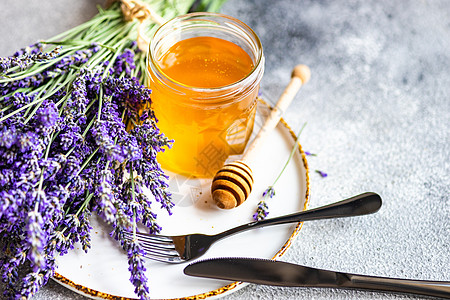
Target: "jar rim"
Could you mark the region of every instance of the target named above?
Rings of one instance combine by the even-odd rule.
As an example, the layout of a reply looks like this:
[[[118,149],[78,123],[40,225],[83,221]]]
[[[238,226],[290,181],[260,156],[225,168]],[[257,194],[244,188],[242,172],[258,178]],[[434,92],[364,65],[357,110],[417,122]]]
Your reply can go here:
[[[252,77],[257,76],[259,71],[263,71],[264,59],[262,43],[256,33],[245,23],[233,17],[221,13],[205,12],[195,12],[178,16],[164,23],[156,30],[150,43],[147,58],[147,64],[150,68],[150,63],[156,68],[158,72],[164,76],[165,80],[168,80],[172,84],[180,88],[202,93],[203,92],[207,93],[224,91],[235,88],[237,86],[251,79]],[[242,78],[237,81],[226,85],[215,87],[197,87],[181,83],[167,75],[160,67],[155,56],[155,51],[151,51],[156,42],[155,36],[156,38],[167,26],[191,19],[194,20],[200,17],[212,17],[219,18],[231,21],[240,27],[252,40],[255,44],[257,50],[256,53],[256,58],[254,66],[251,71]],[[147,72],[149,72],[149,68],[147,68]]]

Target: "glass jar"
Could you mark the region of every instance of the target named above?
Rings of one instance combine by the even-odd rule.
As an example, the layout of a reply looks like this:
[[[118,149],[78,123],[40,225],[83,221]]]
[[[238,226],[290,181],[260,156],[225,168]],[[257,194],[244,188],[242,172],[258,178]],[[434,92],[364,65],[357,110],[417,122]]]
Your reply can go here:
[[[152,92],[152,107],[158,120],[158,126],[167,137],[175,141],[172,148],[158,155],[158,160],[165,169],[190,176],[203,177],[212,177],[230,155],[242,154],[253,129],[259,85],[264,71],[264,59],[261,42],[252,29],[239,20],[222,14],[210,13],[193,13],[174,18],[163,25],[157,30],[149,46],[148,65],[149,85]]]

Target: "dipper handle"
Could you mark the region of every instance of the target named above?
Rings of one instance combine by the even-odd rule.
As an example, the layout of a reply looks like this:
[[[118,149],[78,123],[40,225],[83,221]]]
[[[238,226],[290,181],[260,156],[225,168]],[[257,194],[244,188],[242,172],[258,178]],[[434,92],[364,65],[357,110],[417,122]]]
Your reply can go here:
[[[291,74],[291,79],[289,83],[286,87],[275,106],[271,111],[268,117],[262,127],[253,141],[249,146],[240,161],[248,161],[260,146],[259,145],[265,140],[266,136],[270,134],[280,121],[281,117],[286,110],[289,106],[302,85],[309,81],[311,75],[309,67],[302,65],[297,65],[293,70]]]
[[[227,164],[217,172],[213,180],[211,190],[213,198],[218,207],[225,209],[230,209],[240,205],[247,199],[251,191],[253,183],[253,175],[249,163],[260,145],[276,126],[280,120],[283,113],[284,113],[303,84],[309,81],[311,75],[309,67],[305,65],[297,65],[293,70],[291,74],[291,79],[281,96],[252,143],[248,147],[241,160]]]

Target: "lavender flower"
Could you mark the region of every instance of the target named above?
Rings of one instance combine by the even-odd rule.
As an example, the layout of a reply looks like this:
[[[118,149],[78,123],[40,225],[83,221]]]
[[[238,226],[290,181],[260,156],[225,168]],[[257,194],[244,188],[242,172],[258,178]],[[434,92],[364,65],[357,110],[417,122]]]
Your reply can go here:
[[[91,246],[89,216],[93,211],[113,226],[116,238],[127,252],[131,277],[137,296],[143,299],[149,298],[145,266],[142,257],[144,253],[139,244],[125,241],[123,231],[136,228],[138,221],[147,226],[149,232],[158,233],[161,229],[152,205],[161,205],[170,215],[173,205],[168,188],[167,177],[156,160],[157,153],[169,148],[172,142],[159,131],[154,113],[151,108],[151,91],[142,84],[145,80],[145,55],[129,39],[136,27],[123,24],[118,5],[114,4],[115,14],[101,16],[102,23],[101,30],[87,33],[88,27],[81,27],[70,33],[70,39],[63,39],[54,43],[68,48],[48,46],[49,42],[37,43],[18,51],[12,56],[0,59],[0,173],[0,273],[6,285],[4,293],[7,299],[28,299],[54,274],[56,257],[68,253],[78,241],[86,252]],[[114,49],[124,49],[122,53],[111,51],[112,45],[91,44],[83,40],[87,35],[93,40],[108,41],[110,33],[122,29],[125,39],[114,39]],[[154,195],[155,203],[143,192],[147,189]],[[99,18],[92,24],[98,24]]]
[[[59,122],[59,113],[55,105],[55,103],[47,101],[44,101],[39,109],[38,109],[34,118],[37,127],[38,126],[39,126],[41,131],[50,131],[54,129],[53,127]]]
[[[6,74],[8,70],[16,66],[18,66],[22,70],[28,67],[36,62],[39,62],[52,59],[58,55],[61,48],[57,47],[50,52],[46,52],[36,51],[36,46],[31,46],[35,49],[29,48],[31,49],[20,50],[12,56],[5,58],[0,58],[0,74]]]
[[[108,223],[112,223],[116,222],[116,214],[117,210],[115,206],[116,201],[113,192],[113,175],[109,169],[98,171],[97,177],[98,181],[96,189],[95,194],[98,200],[94,208],[103,219]]]
[[[79,241],[82,245],[82,249],[86,252],[91,248],[91,239],[90,232],[92,228],[92,227],[89,220],[90,215],[90,211],[89,210],[85,210],[80,216],[79,218],[80,224],[77,231]]]
[[[130,76],[132,69],[133,71],[136,67],[134,60],[134,51],[130,49],[126,49],[123,54],[120,55],[116,60],[112,71],[113,73],[120,74],[124,73]]]
[[[315,172],[319,174],[322,178],[324,178],[328,176],[328,174],[324,172],[319,170],[315,170]],[[303,152],[306,154],[304,155],[312,156],[316,156],[318,155],[307,151]]]
[[[144,262],[143,256],[145,255],[145,252],[137,241],[133,240],[131,241],[123,238],[123,234],[124,233],[117,229],[115,236],[118,237],[122,237],[119,240],[127,254],[129,267],[128,269],[131,274],[130,280],[135,287],[135,294],[142,300],[146,299],[150,299],[149,290],[147,285],[148,279],[145,275],[146,269]]]
[[[22,48],[17,51],[12,55],[15,57],[17,57],[22,56],[28,54],[35,54],[39,53],[43,51],[43,47],[42,43],[38,42],[23,48]]]
[[[154,122],[148,119],[141,125],[135,127],[132,131],[141,147],[143,154],[143,158],[137,165],[137,172],[142,178],[145,186],[149,187],[155,197],[156,201],[160,203],[162,208],[166,209],[171,214],[171,210],[174,205],[171,200],[171,195],[168,191],[167,178],[156,161],[156,153],[164,151],[165,148],[170,148],[174,140],[170,140],[161,133]]]
[[[131,275],[130,280],[135,287],[135,294],[141,299],[150,299],[149,293],[149,289],[147,285],[148,278],[145,275],[146,269],[144,265],[144,261],[143,256],[145,253],[137,243],[133,242],[128,244],[124,244],[124,248],[127,252],[129,266],[128,270],[130,271]]]
[[[310,156],[317,156],[317,154],[309,152],[310,151],[304,151],[305,155]]]
[[[266,201],[262,200],[258,203],[257,209],[254,215],[253,214],[253,218],[255,221],[259,221],[265,219],[269,213],[268,208]]]
[[[35,271],[37,272],[31,272],[26,275],[25,276],[22,280],[20,290],[20,295],[15,295],[18,300],[20,296],[23,298],[27,299],[36,293],[43,284],[44,286],[44,279],[40,271]]]
[[[36,95],[34,94],[29,95],[25,93],[21,92],[16,92],[11,96],[5,97],[1,100],[3,100],[2,106],[7,106],[11,104],[15,107],[20,107],[30,103],[34,101]]]
[[[275,191],[273,187],[274,186],[270,186],[262,193],[263,200],[261,200],[258,204],[256,211],[253,216],[253,219],[257,221],[265,219],[268,216],[269,212],[269,208],[266,202],[269,199],[273,198],[275,195]]]
[[[27,253],[26,249],[24,248],[23,241],[19,240],[6,240],[4,238],[0,240],[3,243],[0,243],[3,246],[2,252],[6,254],[0,258],[1,271],[2,281],[7,284],[7,288],[4,294],[10,298],[14,295],[14,285],[18,282],[19,278],[19,266],[25,263],[26,259]]]
[[[26,221],[27,226],[26,230],[27,234],[27,240],[30,244],[30,249],[28,252],[27,258],[32,262],[33,269],[40,269],[45,267],[45,260],[42,254],[44,244],[46,243],[44,233],[42,229],[43,223],[42,216],[38,212],[34,211],[29,211]],[[39,201],[39,199],[36,200]]]
[[[96,144],[99,148],[101,153],[102,153],[106,156],[108,160],[113,161],[123,162],[127,158],[126,151],[124,151],[120,145],[118,145],[114,142],[114,138],[119,136],[111,135],[111,131],[118,131],[106,121],[96,120],[94,123],[91,133]],[[121,133],[125,133],[125,129],[123,128]],[[125,141],[122,143],[126,145]]]
[[[266,197],[273,198],[275,195],[275,191],[273,187],[274,186],[270,186],[264,191],[262,196],[264,197],[268,196]]]
[[[315,170],[315,172],[319,174],[322,178],[324,178],[328,176],[328,174],[324,172],[319,170]]]

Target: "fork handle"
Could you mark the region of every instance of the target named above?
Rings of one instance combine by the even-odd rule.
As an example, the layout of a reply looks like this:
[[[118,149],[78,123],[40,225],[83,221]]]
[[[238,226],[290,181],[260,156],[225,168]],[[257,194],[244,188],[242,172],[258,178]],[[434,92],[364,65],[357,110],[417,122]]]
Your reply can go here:
[[[225,231],[214,236],[218,240],[237,233],[248,230],[271,225],[275,225],[299,222],[323,219],[347,217],[364,215],[373,213],[379,210],[382,204],[381,198],[378,194],[371,192],[367,192],[338,202],[321,207],[296,213],[249,223]]]

